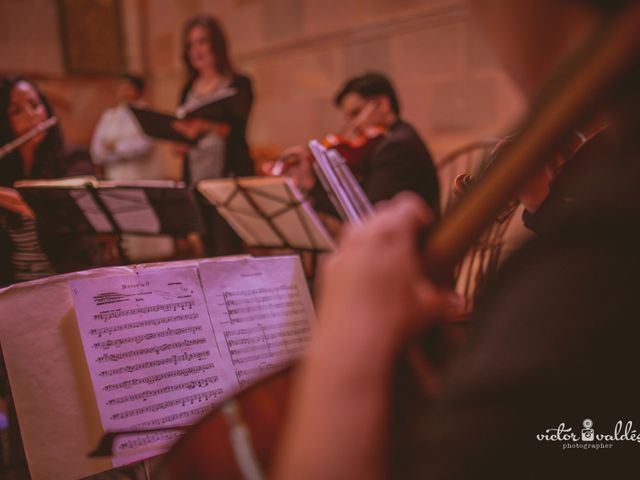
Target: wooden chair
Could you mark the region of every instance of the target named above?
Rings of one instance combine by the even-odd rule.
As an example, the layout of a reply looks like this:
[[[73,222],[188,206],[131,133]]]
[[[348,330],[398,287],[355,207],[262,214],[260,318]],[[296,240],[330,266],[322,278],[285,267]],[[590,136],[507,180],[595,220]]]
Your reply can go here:
[[[464,258],[457,267],[454,275],[455,291],[467,300],[467,311],[472,314],[477,297],[491,278],[495,274],[506,255],[519,246],[527,235],[527,231],[520,220],[523,208],[515,203],[510,208],[506,210],[469,250]],[[459,195],[455,193],[453,186],[457,176],[463,174],[478,175],[488,166],[492,159],[492,153],[499,139],[488,139],[471,143],[455,150],[446,156],[438,165],[438,173],[442,187],[441,200],[442,209],[445,214],[455,205]]]

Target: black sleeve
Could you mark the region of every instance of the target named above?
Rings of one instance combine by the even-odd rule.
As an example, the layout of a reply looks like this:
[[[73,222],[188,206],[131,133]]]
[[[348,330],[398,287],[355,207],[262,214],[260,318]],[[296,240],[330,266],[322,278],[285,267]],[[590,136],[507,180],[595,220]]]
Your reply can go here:
[[[422,143],[411,131],[403,130],[398,135],[392,134],[393,138],[383,144],[380,150],[372,156],[369,172],[365,177],[363,184],[363,188],[368,198],[373,203],[389,199],[399,192],[408,190],[418,193],[438,215],[439,213],[439,187],[437,177],[430,154]]]
[[[191,80],[186,83],[181,89],[179,95],[178,102],[178,106],[183,105],[186,100],[188,94],[193,84],[193,80]]]
[[[238,91],[231,105],[232,116],[235,120],[243,122],[246,125],[252,106],[254,98],[251,81],[248,77],[241,75],[237,75],[231,85],[236,88]]]
[[[237,88],[238,92],[235,97],[231,105],[231,132],[227,140],[227,160],[225,168],[225,176],[233,175],[239,177],[255,175],[255,169],[253,160],[251,157],[246,138],[246,134],[247,124],[254,98],[253,94],[251,81],[248,77],[241,75],[236,75],[233,80],[231,86]]]

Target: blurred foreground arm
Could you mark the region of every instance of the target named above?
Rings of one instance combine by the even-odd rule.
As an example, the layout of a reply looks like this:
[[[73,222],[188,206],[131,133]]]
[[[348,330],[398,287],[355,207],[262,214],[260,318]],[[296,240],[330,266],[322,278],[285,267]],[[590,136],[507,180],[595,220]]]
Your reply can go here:
[[[426,277],[422,271],[417,245],[418,232],[430,223],[431,215],[422,201],[414,194],[402,194],[382,206],[377,215],[362,226],[348,230],[337,253],[329,261],[320,285],[319,325],[293,394],[291,415],[280,450],[275,479],[382,478],[386,476],[387,436],[390,385],[395,357],[408,337],[422,328],[435,318],[458,312],[460,302],[452,293],[438,289]]]

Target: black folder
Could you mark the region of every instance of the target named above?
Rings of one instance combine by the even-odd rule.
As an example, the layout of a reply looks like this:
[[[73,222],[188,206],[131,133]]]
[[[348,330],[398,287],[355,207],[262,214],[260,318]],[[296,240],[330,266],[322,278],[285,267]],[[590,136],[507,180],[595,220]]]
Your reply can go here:
[[[226,88],[215,94],[204,98],[202,102],[197,103],[189,108],[179,107],[176,115],[166,113],[134,105],[128,106],[145,134],[151,137],[163,140],[172,141],[193,145],[197,144],[199,139],[189,139],[174,129],[172,123],[181,119],[200,118],[213,122],[227,123],[231,121],[237,100],[236,89]]]

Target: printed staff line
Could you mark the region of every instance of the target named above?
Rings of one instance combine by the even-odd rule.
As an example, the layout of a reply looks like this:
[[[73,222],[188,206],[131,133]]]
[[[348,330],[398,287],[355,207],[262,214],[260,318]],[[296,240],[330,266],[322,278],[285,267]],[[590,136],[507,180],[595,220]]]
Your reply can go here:
[[[192,390],[196,388],[202,388],[215,383],[219,380],[219,376],[212,376],[201,379],[194,380],[174,385],[171,385],[151,390],[147,390],[136,394],[132,394],[114,398],[107,401],[106,405],[117,405],[140,400],[144,400],[161,395],[182,390]]]
[[[99,328],[91,329],[88,334],[97,335],[100,339],[103,335],[107,334],[111,335],[112,333],[131,329],[162,325],[163,324],[181,321],[191,320],[195,320],[199,318],[199,314],[195,313],[187,314],[164,317],[136,322]]]
[[[160,426],[181,420],[200,417],[206,414],[211,410],[212,406],[203,406],[205,407],[200,407],[190,410],[154,419],[149,421],[136,424],[133,426],[133,430],[140,428],[142,429]]]
[[[126,380],[120,383],[110,384],[103,387],[102,390],[106,392],[130,388],[137,385],[158,383],[159,381],[181,376],[187,376],[204,372],[211,369],[215,368],[215,363],[209,363],[201,366],[185,368],[159,374],[156,374],[141,378],[137,378]]]
[[[262,325],[255,327],[238,329],[234,330],[224,330],[222,334],[226,337],[230,337],[236,335],[247,335],[256,332],[260,332],[273,329],[277,329],[292,328],[302,325],[307,325],[308,327],[309,323],[306,319],[293,322],[289,322],[285,324],[270,324]]]
[[[204,344],[207,342],[206,338],[199,338],[191,340],[189,339],[177,342],[167,343],[161,345],[123,352],[112,354],[104,354],[96,358],[96,363],[113,362],[119,361],[123,359],[146,355],[155,353],[157,356],[161,352]]]
[[[111,420],[123,420],[127,418],[166,409],[180,405],[183,406],[197,402],[200,403],[216,397],[223,393],[223,389],[217,389],[199,393],[176,399],[166,401],[138,408],[128,410],[116,413],[111,416]]]
[[[300,329],[282,331],[277,333],[273,333],[255,336],[256,337],[245,337],[238,340],[226,340],[229,347],[236,345],[250,345],[267,342],[276,338],[297,337],[306,334],[310,333],[310,328],[302,328]]]
[[[162,331],[150,333],[119,339],[102,341],[103,342],[97,342],[92,345],[92,348],[97,349],[109,349],[113,347],[119,347],[126,344],[135,343],[137,344],[157,338],[187,334],[195,334],[195,333],[203,330],[202,326],[193,326],[174,329],[168,328]]]
[[[254,352],[262,350],[266,350],[271,352],[271,349],[281,347],[286,347],[290,345],[299,345],[303,343],[309,343],[310,337],[305,338],[301,338],[292,340],[285,340],[280,342],[266,343],[253,345],[242,348],[229,349],[229,351],[232,356],[241,355],[248,352]]]
[[[181,362],[188,362],[192,360],[202,360],[206,358],[210,355],[210,351],[206,350],[205,351],[195,352],[194,353],[186,352],[180,355],[173,355],[157,360],[148,361],[137,364],[125,366],[109,370],[104,370],[98,373],[98,376],[103,377],[108,377],[150,368],[152,368],[168,364],[172,364],[176,365]]]
[[[106,321],[111,319],[155,312],[160,311],[176,311],[179,309],[192,308],[196,305],[194,300],[187,301],[143,307],[141,307],[125,310],[118,310],[106,312],[102,312],[94,315],[92,319],[99,321]]]
[[[301,354],[306,350],[303,348],[296,350],[285,350],[275,351],[270,353],[266,353],[240,358],[232,358],[233,365],[241,365],[247,363],[261,360],[265,360],[272,359],[276,357],[296,357]]]

